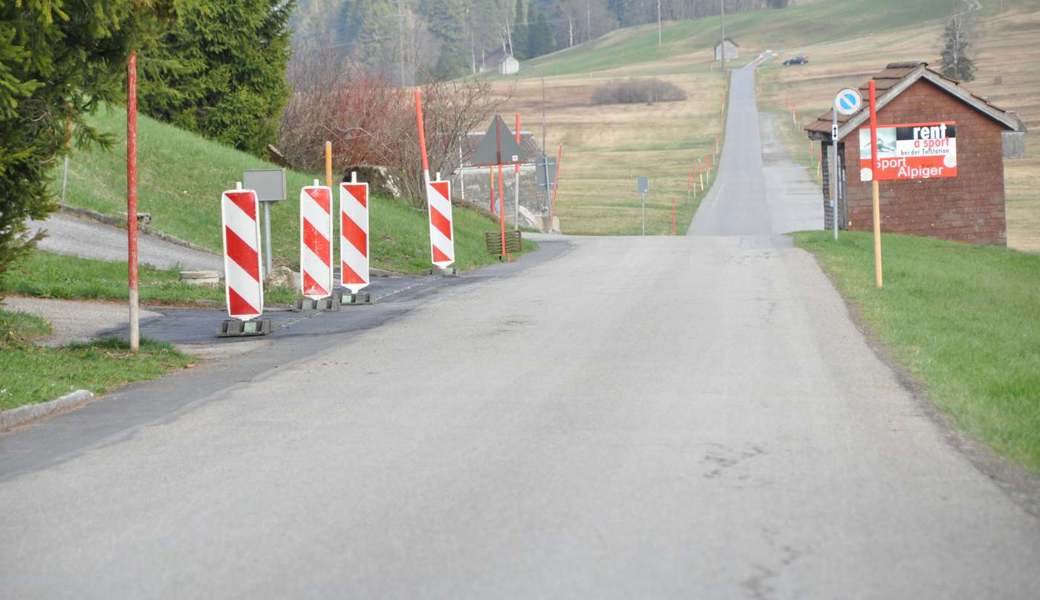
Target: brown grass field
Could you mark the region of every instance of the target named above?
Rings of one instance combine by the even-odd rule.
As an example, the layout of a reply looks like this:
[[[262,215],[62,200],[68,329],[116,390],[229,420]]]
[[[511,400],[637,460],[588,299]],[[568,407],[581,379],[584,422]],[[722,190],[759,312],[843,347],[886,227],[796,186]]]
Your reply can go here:
[[[698,61],[681,60],[681,73],[655,75],[682,87],[688,96],[687,101],[631,105],[593,105],[590,99],[595,88],[606,81],[646,74],[646,65],[597,72],[587,75],[546,77],[545,82],[547,145],[552,154],[560,143],[564,146],[557,210],[563,232],[575,234],[627,235],[641,232],[641,208],[635,180],[641,174],[652,180],[646,208],[647,234],[670,234],[673,200],[677,207],[677,233],[684,234],[701,194],[690,195],[687,180],[697,158],[714,154],[716,136],[720,135],[726,83],[719,70],[711,70],[710,60]],[[509,97],[502,110],[510,124],[515,111],[522,112],[522,129],[534,131],[541,138],[542,86],[541,79],[522,79],[496,86],[502,95]],[[668,64],[654,64],[667,70]]]

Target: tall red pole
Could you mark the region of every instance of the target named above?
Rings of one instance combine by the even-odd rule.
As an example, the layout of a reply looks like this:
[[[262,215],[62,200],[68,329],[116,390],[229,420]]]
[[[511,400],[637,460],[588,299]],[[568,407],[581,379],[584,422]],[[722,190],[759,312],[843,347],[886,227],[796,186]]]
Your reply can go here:
[[[429,183],[430,179],[429,174],[429,166],[426,143],[424,128],[424,121],[421,94],[421,90],[417,87],[414,92],[416,110],[417,124],[421,153],[424,179],[425,183]]]
[[[869,84],[869,99],[872,159],[871,163],[872,177],[873,215],[874,248],[875,258],[875,273],[876,287],[880,289],[883,285],[883,272],[881,242],[880,206],[879,189],[880,161],[877,137],[877,130],[876,89],[875,82],[872,78]]]
[[[132,51],[128,60],[127,85],[128,100],[127,105],[127,219],[128,241],[128,270],[130,347],[133,352],[138,352],[140,343],[139,315],[138,260],[137,191],[137,91],[136,52]]]
[[[498,165],[498,183],[499,205],[500,229],[500,235],[502,256],[508,260],[508,254],[506,250],[505,223],[504,210],[504,198],[503,175],[503,166],[500,162]]]

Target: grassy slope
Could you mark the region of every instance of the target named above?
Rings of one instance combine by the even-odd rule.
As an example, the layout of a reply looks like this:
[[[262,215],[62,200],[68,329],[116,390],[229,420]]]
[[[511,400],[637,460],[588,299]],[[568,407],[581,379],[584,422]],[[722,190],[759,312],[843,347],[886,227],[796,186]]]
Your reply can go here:
[[[958,425],[992,444],[998,450],[1040,472],[1040,314],[1037,310],[1036,290],[1040,288],[1040,256],[991,247],[979,247],[918,237],[884,235],[885,289],[877,290],[873,283],[872,237],[865,233],[846,233],[836,244],[824,231],[796,235],[798,244],[818,255],[844,295],[861,309],[862,315],[899,360],[926,386],[931,399],[954,418]]]
[[[142,117],[139,121],[139,210],[152,213],[152,225],[160,230],[215,251],[221,251],[219,200],[221,191],[232,188],[245,170],[276,167],[252,156],[206,140],[177,128]],[[91,119],[96,126],[113,134],[117,142],[111,151],[96,149],[75,152],[71,161],[67,203],[109,214],[125,212],[125,111],[118,109],[102,109]],[[402,272],[419,272],[429,267],[428,232],[425,212],[393,200],[375,197],[371,201],[372,266]],[[464,270],[494,261],[483,248],[483,231],[496,230],[496,224],[475,212],[458,207],[455,213],[457,265]],[[272,241],[275,264],[298,265],[298,203],[292,199],[276,204],[272,210]],[[287,178],[289,196],[294,199],[300,187],[313,181],[313,175],[290,171]]]
[[[726,19],[727,36],[733,37],[742,45],[744,54],[738,63],[754,57],[746,55],[750,49],[779,49],[850,37],[860,37],[878,31],[910,28],[949,13],[950,0],[822,0],[781,10],[763,10],[729,15]],[[709,55],[720,34],[720,21],[717,16],[703,19],[664,23],[663,46],[658,47],[656,24],[621,29],[583,46],[523,63],[521,77],[536,77],[573,74],[581,74],[646,64],[653,73],[654,63],[666,62],[677,56],[699,53]],[[1013,6],[1036,4],[1035,0],[1010,0]]]
[[[73,299],[124,300],[128,298],[126,262],[92,260],[58,255],[37,250],[11,266],[4,276],[2,289],[4,293],[48,298]],[[224,306],[224,287],[203,287],[190,285],[180,282],[178,272],[142,265],[139,271],[141,302],[148,304],[210,304],[214,306]],[[265,288],[265,301],[269,304],[287,304],[293,302],[295,290],[269,287]]]

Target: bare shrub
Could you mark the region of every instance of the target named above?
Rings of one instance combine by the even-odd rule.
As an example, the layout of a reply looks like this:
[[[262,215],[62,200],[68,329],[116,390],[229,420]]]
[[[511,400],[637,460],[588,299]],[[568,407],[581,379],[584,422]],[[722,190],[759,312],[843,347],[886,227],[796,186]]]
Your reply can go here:
[[[370,73],[356,64],[339,59],[330,53],[315,52],[307,58],[295,61],[289,77],[293,92],[283,117],[280,148],[293,166],[320,172],[324,167],[324,140],[332,141],[334,169],[338,172],[351,165],[376,165],[388,167],[402,182],[402,194],[417,206],[424,205],[421,161],[414,107],[414,89],[397,87],[384,76]],[[487,122],[500,104],[486,80],[468,79],[463,81],[435,82],[422,86],[426,136],[431,172],[449,173],[457,167],[459,146],[466,133]]]
[[[608,104],[628,104],[643,103],[652,104],[656,102],[682,101],[687,99],[686,93],[678,86],[670,82],[655,78],[632,78],[627,80],[613,80],[596,88],[592,96],[592,102],[597,105]]]

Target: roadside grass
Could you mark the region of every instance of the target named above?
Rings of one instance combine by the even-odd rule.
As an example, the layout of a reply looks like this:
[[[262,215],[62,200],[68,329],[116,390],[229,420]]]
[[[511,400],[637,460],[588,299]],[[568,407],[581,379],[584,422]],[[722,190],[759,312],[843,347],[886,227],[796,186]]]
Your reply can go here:
[[[868,233],[846,233],[835,243],[826,232],[796,233],[796,244],[816,255],[842,292],[891,352],[925,387],[931,400],[951,417],[959,427],[1034,471],[1040,471],[1040,314],[1036,296],[1040,285],[1040,256],[993,247],[973,246],[920,237],[884,235],[885,286],[882,291],[874,287],[872,236]]]
[[[222,251],[219,202],[221,191],[232,189],[247,169],[275,169],[275,165],[169,125],[142,116],[139,120],[139,211],[151,213],[154,228],[218,253]],[[125,110],[118,107],[102,107],[89,118],[92,124],[113,137],[114,146],[108,151],[97,148],[76,150],[71,157],[66,204],[116,216],[126,210],[125,147]],[[373,267],[407,273],[418,273],[430,268],[426,212],[401,201],[375,196],[371,199],[370,227]],[[311,184],[316,176],[287,170],[288,201],[275,203],[272,209],[272,248],[274,265],[299,266],[299,236],[298,195],[300,187]],[[497,230],[497,223],[465,207],[455,207],[456,267],[466,270],[494,262],[496,258],[485,254],[482,232]],[[52,172],[54,190],[60,190],[61,166]]]
[[[35,250],[11,265],[1,281],[2,293],[58,299],[126,300],[128,295],[126,262],[88,259],[59,255],[39,250]],[[175,270],[162,270],[143,264],[139,270],[139,289],[141,302],[145,304],[187,304],[224,305],[224,286],[214,287],[192,286],[179,281],[179,273]],[[265,289],[265,302],[269,304],[291,304],[295,297],[295,291],[288,288],[269,288]]]
[[[116,339],[105,339],[86,344],[73,344],[58,348],[37,347],[26,341],[4,336],[0,343],[0,410],[52,400],[78,389],[87,389],[95,393],[103,393],[131,382],[156,378],[168,372],[189,366],[194,360],[165,344],[142,339],[140,354],[131,353],[126,343]],[[5,327],[3,323],[24,322],[24,318],[18,314],[0,310],[0,327]],[[30,326],[30,332],[39,325]]]
[[[51,333],[52,328],[49,322],[39,316],[17,311],[7,311],[0,309],[0,347],[17,342],[30,342]]]

